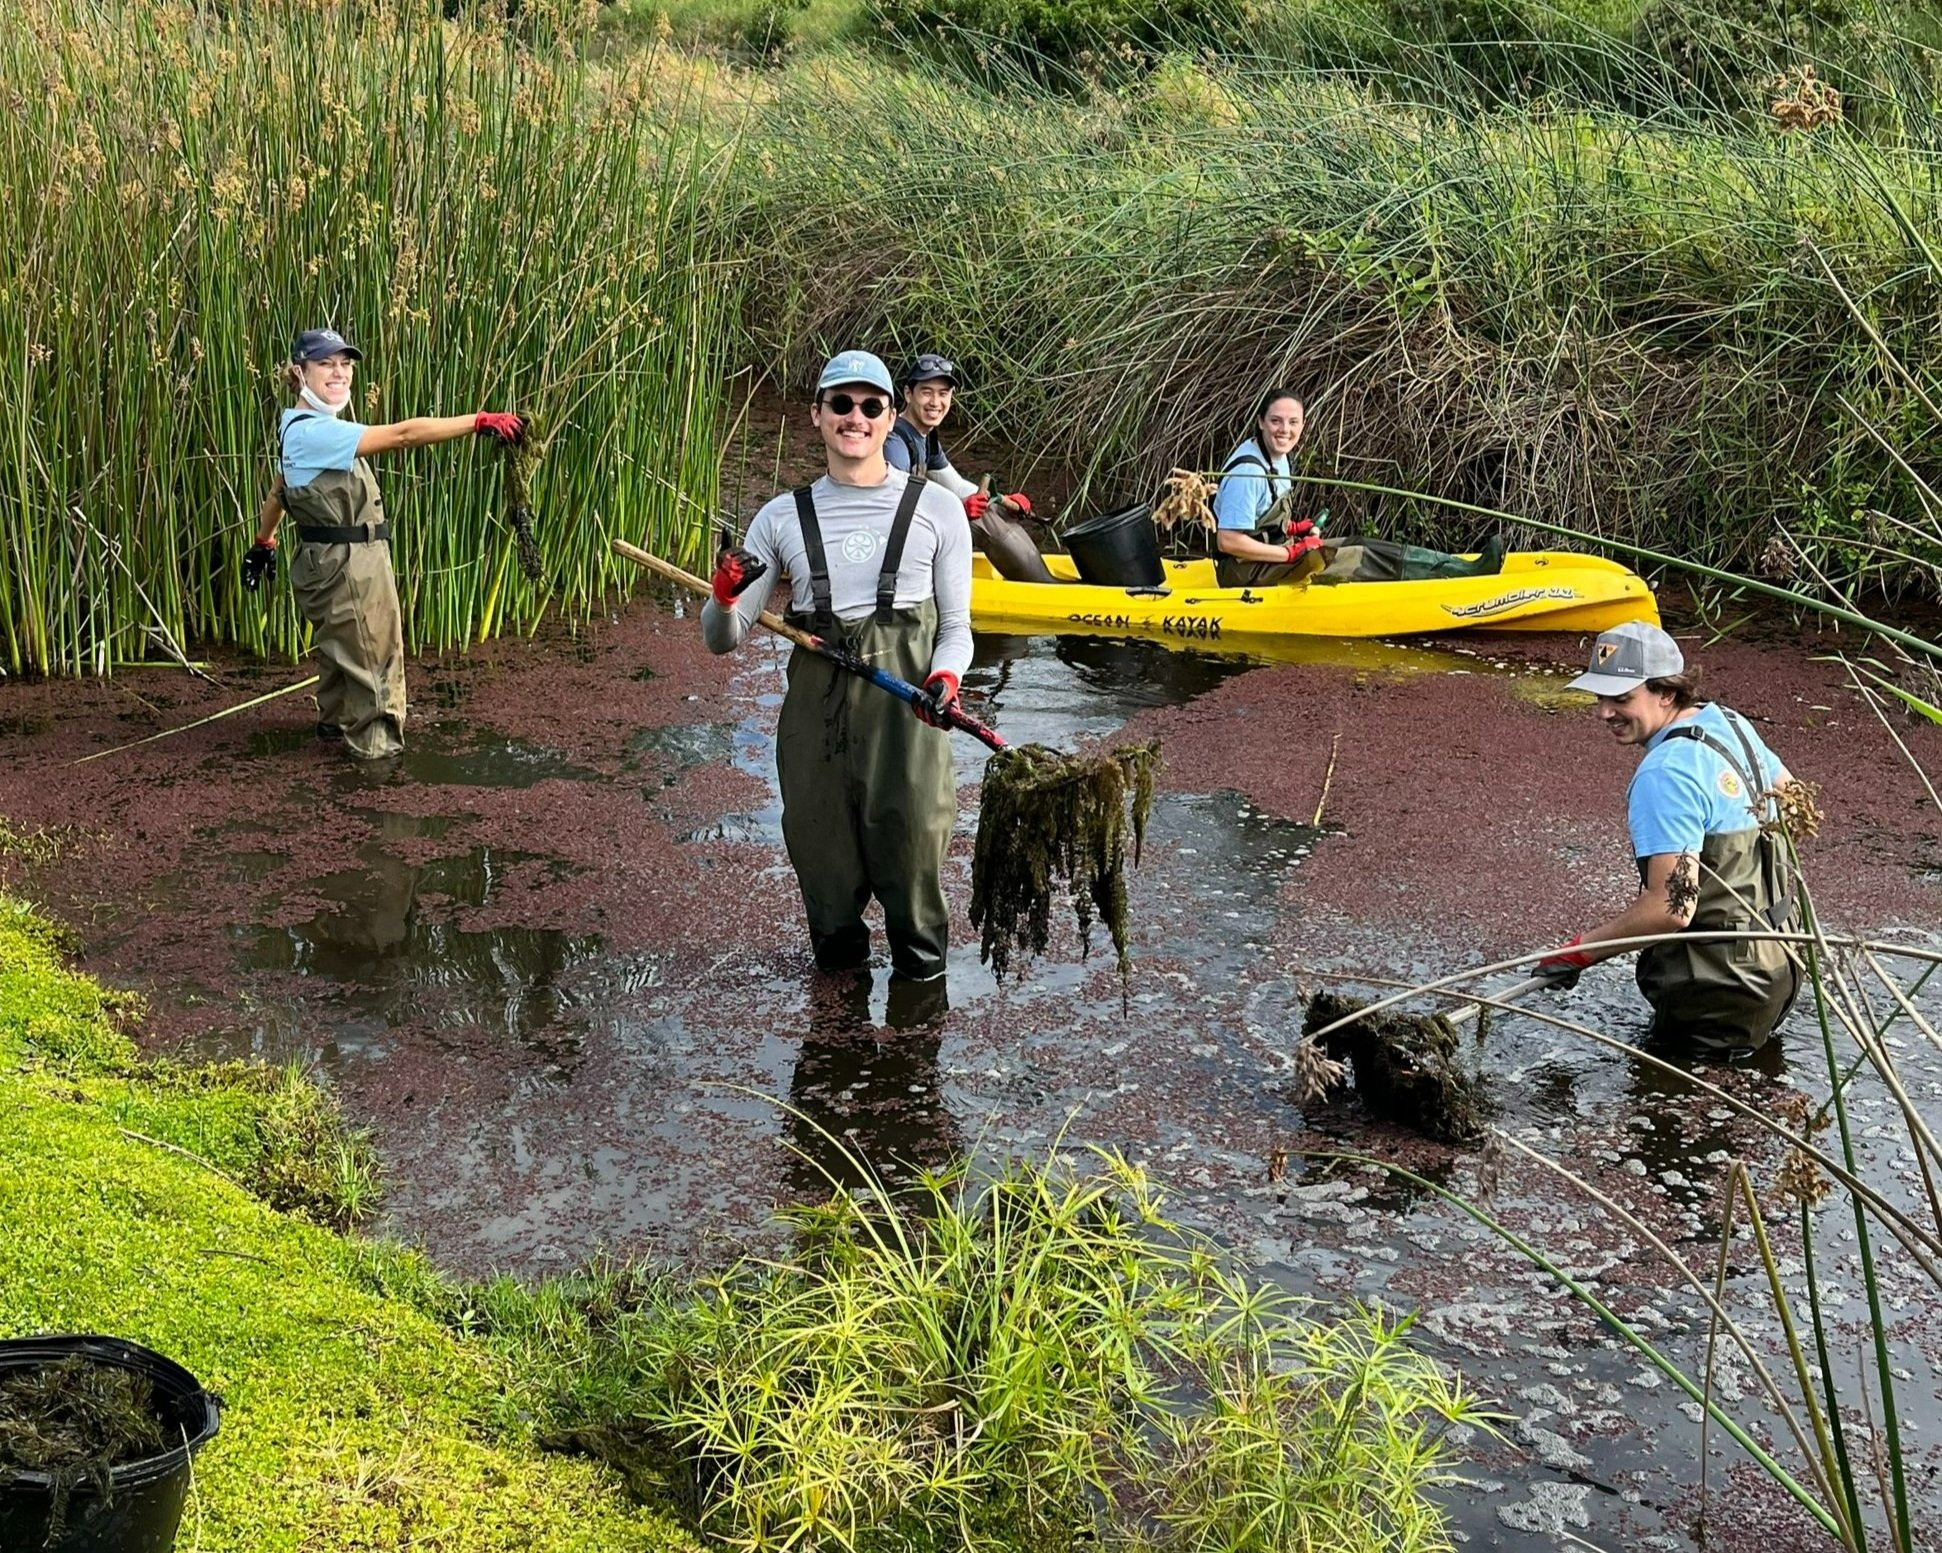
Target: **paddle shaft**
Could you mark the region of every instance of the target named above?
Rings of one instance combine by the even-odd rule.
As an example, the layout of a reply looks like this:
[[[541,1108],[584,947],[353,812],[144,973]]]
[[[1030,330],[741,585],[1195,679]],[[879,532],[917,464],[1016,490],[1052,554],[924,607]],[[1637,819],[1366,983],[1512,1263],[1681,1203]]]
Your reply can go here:
[[[934,722],[969,733],[995,752],[1008,748],[1007,742],[990,727],[962,710],[956,703],[942,704],[930,693],[813,634],[792,625],[767,610],[756,617],[759,624],[805,650],[822,656],[846,671],[863,678],[909,704],[922,707]],[[688,591],[706,597],[712,597],[712,586],[702,578],[620,539],[610,541],[613,551]]]

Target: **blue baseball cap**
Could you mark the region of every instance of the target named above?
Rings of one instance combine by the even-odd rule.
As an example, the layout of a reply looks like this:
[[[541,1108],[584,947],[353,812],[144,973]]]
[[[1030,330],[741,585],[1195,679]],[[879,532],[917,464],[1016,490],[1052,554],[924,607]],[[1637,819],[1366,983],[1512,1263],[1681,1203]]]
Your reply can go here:
[[[836,387],[852,384],[861,384],[876,388],[888,395],[894,396],[895,388],[888,368],[878,356],[865,351],[852,350],[839,353],[828,360],[819,377],[817,387],[818,394]]]
[[[293,343],[291,357],[293,363],[306,363],[320,361],[337,354],[343,354],[354,360],[362,360],[363,352],[348,342],[333,329],[313,329],[300,332]]]

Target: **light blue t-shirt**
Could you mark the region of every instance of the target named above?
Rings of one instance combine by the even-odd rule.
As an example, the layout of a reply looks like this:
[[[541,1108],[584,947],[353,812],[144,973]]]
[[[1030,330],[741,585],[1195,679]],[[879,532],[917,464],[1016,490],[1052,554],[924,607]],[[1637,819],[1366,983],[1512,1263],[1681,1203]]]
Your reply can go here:
[[[1776,785],[1786,768],[1744,718],[1713,702],[1700,705],[1694,717],[1670,724],[1650,741],[1628,793],[1628,819],[1635,858],[1701,851],[1706,836],[1749,830],[1760,824],[1753,804],[1759,793]],[[1678,730],[1695,728],[1708,734],[1733,753],[1734,763],[1744,768],[1747,760],[1736,728],[1747,736],[1758,768],[1745,773],[1755,784],[1749,792],[1740,774],[1719,753],[1699,739],[1674,735]]]
[[[294,407],[284,412],[279,423],[281,473],[287,488],[305,487],[326,470],[349,470],[354,467],[358,445],[366,428],[360,423]]]
[[[1289,460],[1285,455],[1270,461],[1253,438],[1243,440],[1229,457],[1215,496],[1213,506],[1217,527],[1223,530],[1252,531],[1258,529],[1279,496],[1287,489],[1286,478],[1289,474]],[[1235,468],[1236,463],[1252,459]]]

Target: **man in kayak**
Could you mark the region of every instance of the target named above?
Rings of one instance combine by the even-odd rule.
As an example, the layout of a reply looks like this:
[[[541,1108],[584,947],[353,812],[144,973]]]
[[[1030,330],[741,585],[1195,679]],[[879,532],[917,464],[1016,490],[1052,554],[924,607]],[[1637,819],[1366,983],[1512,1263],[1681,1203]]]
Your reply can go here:
[[[1440,551],[1364,536],[1340,538],[1322,535],[1313,520],[1296,517],[1290,456],[1304,434],[1305,414],[1302,399],[1290,389],[1275,389],[1263,398],[1257,413],[1254,433],[1237,446],[1225,463],[1214,502],[1217,580],[1222,587],[1263,586],[1287,582],[1398,581],[1489,575],[1502,570],[1504,550],[1502,538],[1494,536],[1474,560]]]
[[[905,370],[902,380],[903,401],[884,451],[889,466],[937,484],[964,503],[968,517],[975,522],[985,517],[991,498],[955,469],[941,441],[940,429],[951,410],[958,379],[956,363],[937,353],[920,354]],[[1031,516],[1031,501],[1023,491],[999,498],[1025,516]]]
[[[826,450],[827,475],[761,507],[742,544],[722,550],[702,617],[704,641],[718,655],[738,646],[766,604],[778,574],[792,579],[788,620],[951,703],[971,656],[969,533],[961,505],[943,490],[887,466],[883,452],[895,411],[890,372],[874,354],[850,350],[831,358],[820,375],[811,417]],[[948,927],[940,868],[955,819],[955,777],[948,734],[868,682],[799,647],[791,656],[777,742],[785,844],[798,878],[817,966],[826,970],[857,969],[869,962],[869,932],[861,916],[873,895],[883,907],[894,972],[915,981],[944,974]]]
[[[1795,1000],[1801,970],[1789,946],[1771,941],[1687,939],[1687,932],[1797,930],[1800,918],[1785,850],[1777,831],[1778,793],[1795,780],[1742,716],[1696,696],[1696,680],[1673,637],[1656,627],[1634,621],[1598,636],[1588,672],[1570,684],[1597,697],[1598,714],[1619,741],[1645,751],[1628,794],[1629,830],[1641,884],[1639,895],[1623,912],[1576,937],[1537,967],[1563,987],[1574,985],[1584,967],[1631,950],[1602,947],[1610,941],[1656,934],[1677,934],[1640,952],[1636,982],[1655,1012],[1651,1036],[1706,1055],[1737,1057],[1761,1047]]]
[[[940,428],[951,409],[958,380],[956,363],[938,354],[928,353],[917,356],[902,375],[903,405],[884,450],[889,465],[941,486],[963,502],[976,546],[986,553],[999,575],[1011,581],[1053,582],[1033,538],[1015,518],[1032,516],[1032,503],[1022,490],[994,499],[955,470],[941,441]]]

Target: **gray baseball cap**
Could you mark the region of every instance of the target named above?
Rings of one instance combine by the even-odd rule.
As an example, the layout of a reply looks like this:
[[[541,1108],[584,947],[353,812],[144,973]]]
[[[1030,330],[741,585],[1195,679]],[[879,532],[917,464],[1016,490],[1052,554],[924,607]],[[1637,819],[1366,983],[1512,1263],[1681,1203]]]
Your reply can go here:
[[[1629,622],[1599,635],[1594,645],[1588,671],[1571,682],[1567,688],[1601,696],[1622,696],[1651,679],[1681,674],[1685,668],[1684,656],[1673,637],[1658,627],[1641,622]]]
[[[895,388],[888,368],[879,357],[866,351],[852,350],[839,353],[828,360],[819,377],[817,388],[818,394],[833,388],[854,384],[861,384],[876,388],[894,397]]]

